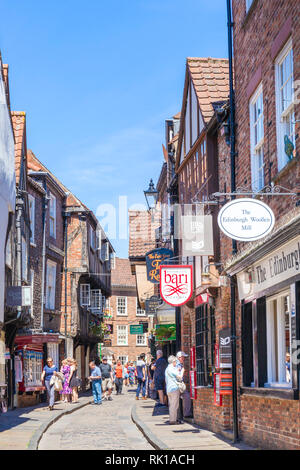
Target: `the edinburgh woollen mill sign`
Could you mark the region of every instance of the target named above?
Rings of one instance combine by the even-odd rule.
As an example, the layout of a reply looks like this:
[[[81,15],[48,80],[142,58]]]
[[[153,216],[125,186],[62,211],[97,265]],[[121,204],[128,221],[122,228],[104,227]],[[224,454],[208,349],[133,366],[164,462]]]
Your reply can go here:
[[[168,304],[174,306],[180,306],[184,304],[191,298],[193,290],[193,281],[192,266],[186,265],[183,266],[179,265],[172,265],[168,266],[160,266],[160,290],[161,298]]]
[[[264,237],[272,231],[275,221],[275,217],[270,207],[261,201],[256,199],[244,198],[235,199],[226,204],[220,211],[218,217],[218,224],[223,233],[229,237],[236,240],[245,242],[250,241],[254,241]]]

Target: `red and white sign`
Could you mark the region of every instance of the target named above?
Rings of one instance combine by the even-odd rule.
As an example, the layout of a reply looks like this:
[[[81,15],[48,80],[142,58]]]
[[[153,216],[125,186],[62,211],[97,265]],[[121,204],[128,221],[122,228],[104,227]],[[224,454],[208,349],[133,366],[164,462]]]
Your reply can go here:
[[[193,281],[192,266],[187,265],[181,266],[183,265],[161,265],[160,268],[160,290],[161,298],[168,304],[172,306],[180,306],[184,304],[191,298],[193,290]]]
[[[196,367],[196,361],[195,346],[194,346],[190,348],[190,368],[193,369]]]
[[[198,295],[195,299],[195,306],[198,307],[198,306],[209,302],[209,297],[211,296],[207,293],[202,293],[204,294]]]

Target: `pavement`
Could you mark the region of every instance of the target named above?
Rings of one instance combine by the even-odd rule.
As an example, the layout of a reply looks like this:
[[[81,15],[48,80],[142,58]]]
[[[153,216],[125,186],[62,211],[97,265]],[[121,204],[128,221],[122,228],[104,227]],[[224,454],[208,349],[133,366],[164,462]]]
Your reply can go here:
[[[40,404],[34,407],[23,408],[19,408],[0,414],[0,450],[36,450],[43,434],[52,424],[65,415],[76,411],[89,404],[92,400],[91,393],[88,392],[79,398],[79,404],[67,404],[60,402],[56,402],[54,408],[51,412],[46,403]]]
[[[252,450],[254,449],[244,443],[240,443],[234,444],[225,438],[207,430],[203,429],[196,425],[188,422],[176,425],[169,425],[169,416],[167,407],[158,407],[152,399],[136,401],[132,409],[132,419],[154,448],[160,450]]]
[[[90,391],[79,397],[79,404],[56,402],[54,410],[50,411],[46,404],[41,404],[35,407],[16,409],[0,415],[0,450],[93,450],[97,449],[108,450],[154,450],[250,450],[251,448],[243,443],[234,444],[225,438],[189,422],[169,426],[168,407],[157,407],[155,401],[151,399],[135,401],[135,388],[123,387],[123,394],[117,396],[113,392],[112,401],[103,401],[102,405],[92,405],[93,401]]]

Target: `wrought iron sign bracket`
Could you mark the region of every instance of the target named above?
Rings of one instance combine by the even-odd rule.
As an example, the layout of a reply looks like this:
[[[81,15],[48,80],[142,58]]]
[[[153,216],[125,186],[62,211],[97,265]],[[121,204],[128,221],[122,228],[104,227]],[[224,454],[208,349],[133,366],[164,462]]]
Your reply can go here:
[[[249,197],[264,196],[270,197],[277,196],[282,196],[280,197],[288,196],[295,200],[300,198],[300,192],[293,192],[288,189],[278,185],[271,184],[270,186],[266,186],[260,191],[252,191],[247,188],[242,187],[238,187],[236,191],[227,193],[220,192],[216,192],[210,195],[210,199],[214,201],[222,197],[249,196]]]

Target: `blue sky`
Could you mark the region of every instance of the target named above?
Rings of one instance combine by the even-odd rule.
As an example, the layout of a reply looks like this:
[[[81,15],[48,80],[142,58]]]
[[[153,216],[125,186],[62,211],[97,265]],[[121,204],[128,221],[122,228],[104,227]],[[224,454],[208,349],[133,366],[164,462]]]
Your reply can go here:
[[[118,211],[118,196],[128,196],[128,205],[145,202],[143,192],[148,186],[150,177],[157,181],[163,159],[161,145],[164,141],[164,120],[176,114],[181,107],[186,57],[227,57],[226,0],[88,0],[84,2],[77,0],[1,0],[1,15],[0,46],[4,63],[10,65],[10,91],[13,110],[27,111],[27,145],[48,168],[95,213],[100,204],[113,204]],[[112,239],[118,256],[126,257],[128,253],[128,240]]]

